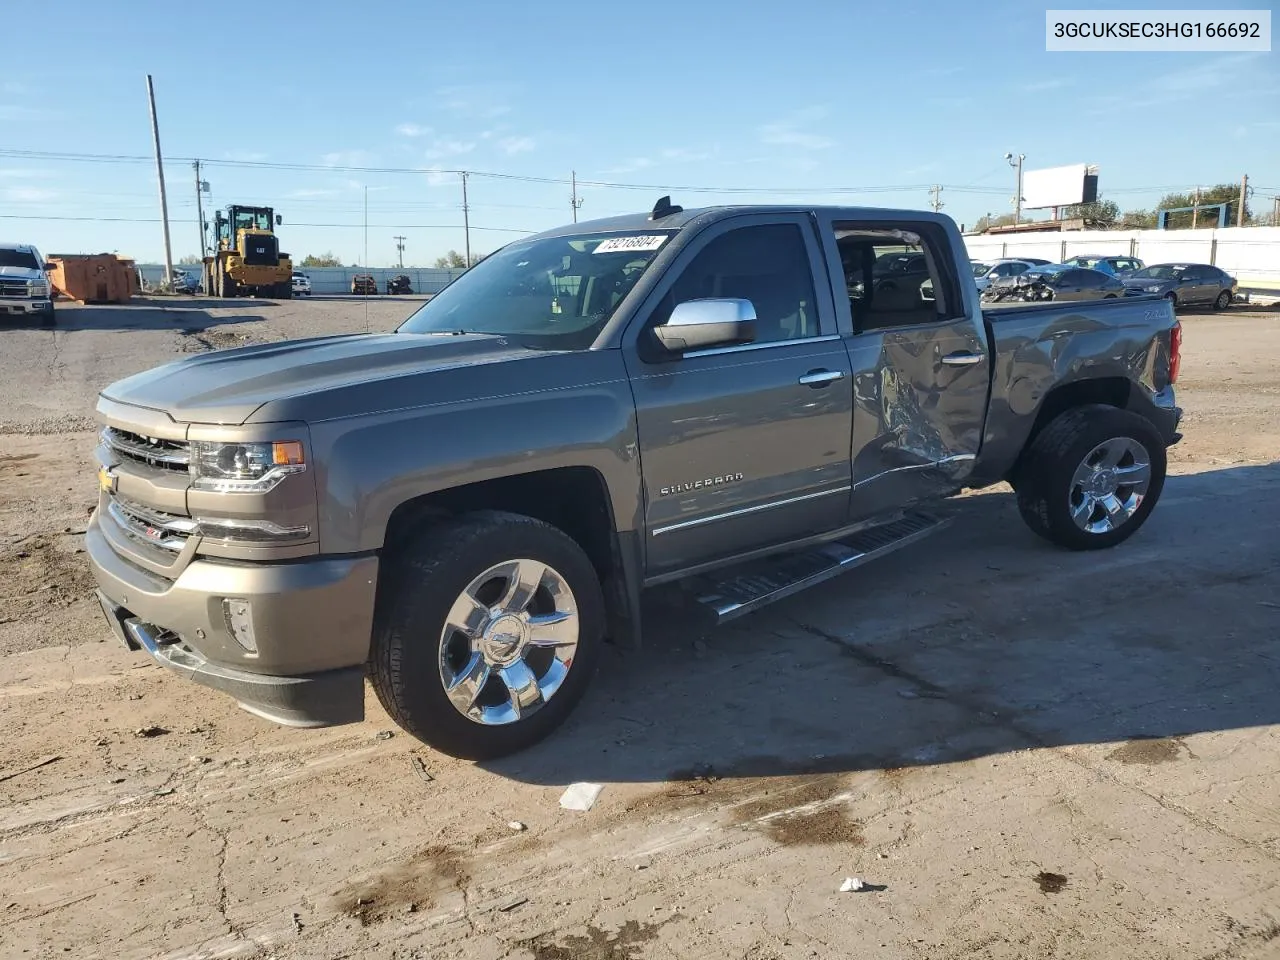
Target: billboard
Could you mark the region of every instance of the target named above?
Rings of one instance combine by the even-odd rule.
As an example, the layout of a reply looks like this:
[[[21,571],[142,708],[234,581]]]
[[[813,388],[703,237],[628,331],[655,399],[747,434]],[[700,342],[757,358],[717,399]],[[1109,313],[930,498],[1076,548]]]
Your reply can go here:
[[[1084,163],[1066,166],[1028,171],[1023,174],[1023,209],[1036,209],[1095,202],[1097,198],[1097,180],[1096,169]]]

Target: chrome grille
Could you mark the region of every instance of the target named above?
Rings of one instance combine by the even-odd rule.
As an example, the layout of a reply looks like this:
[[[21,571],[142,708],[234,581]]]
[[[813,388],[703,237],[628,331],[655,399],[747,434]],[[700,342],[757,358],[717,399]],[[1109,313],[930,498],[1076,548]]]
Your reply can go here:
[[[28,293],[27,281],[0,280],[0,296],[11,297],[27,297]]]
[[[189,446],[187,442],[150,437],[108,426],[101,434],[102,442],[122,457],[158,468],[176,471],[187,471],[189,464]]]
[[[114,497],[108,502],[107,511],[120,528],[134,541],[153,548],[157,547],[175,553],[180,552],[196,528],[196,522],[190,518],[173,515],[134,503],[119,497]]]

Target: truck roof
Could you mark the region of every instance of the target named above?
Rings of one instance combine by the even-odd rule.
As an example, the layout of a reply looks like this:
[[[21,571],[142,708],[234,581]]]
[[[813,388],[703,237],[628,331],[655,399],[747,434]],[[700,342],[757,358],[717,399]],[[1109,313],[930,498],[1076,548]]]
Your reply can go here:
[[[948,216],[925,211],[889,208],[794,204],[780,205],[742,205],[719,205],[680,210],[656,220],[650,219],[650,213],[636,213],[567,224],[537,234],[529,239],[593,233],[680,229],[696,222],[707,223],[720,219],[748,214],[792,214],[825,213],[844,219],[872,220],[905,219],[943,223],[950,221]]]

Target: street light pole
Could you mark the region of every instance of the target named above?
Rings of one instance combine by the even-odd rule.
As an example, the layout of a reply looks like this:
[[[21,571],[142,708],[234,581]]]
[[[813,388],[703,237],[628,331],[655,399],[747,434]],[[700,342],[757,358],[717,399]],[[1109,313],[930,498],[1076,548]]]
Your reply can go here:
[[[1006,153],[1005,158],[1010,165],[1016,169],[1016,192],[1014,200],[1014,226],[1020,224],[1022,203],[1023,169],[1024,154],[1019,154],[1015,157],[1010,153]]]

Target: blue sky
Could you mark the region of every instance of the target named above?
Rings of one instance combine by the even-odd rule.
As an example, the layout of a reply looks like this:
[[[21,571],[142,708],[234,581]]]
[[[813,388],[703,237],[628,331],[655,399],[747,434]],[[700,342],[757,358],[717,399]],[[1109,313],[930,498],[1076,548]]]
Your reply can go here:
[[[296,257],[331,250],[347,262],[364,261],[363,200],[368,187],[368,263],[395,264],[394,234],[407,236],[406,262],[428,264],[447,249],[463,247],[458,176],[440,171],[468,169],[473,251],[483,251],[570,219],[569,185],[505,179],[482,174],[566,179],[670,187],[676,203],[804,201],[924,208],[929,184],[943,183],[944,212],[965,223],[1010,209],[1014,178],[1003,153],[1026,153],[1028,169],[1084,162],[1099,164],[1101,191],[1125,208],[1150,207],[1169,189],[1252,177],[1258,208],[1270,208],[1263,192],[1280,193],[1280,69],[1276,54],[1046,53],[1043,3],[989,2],[984,4],[807,2],[750,6],[740,2],[603,2],[416,4],[384,2],[251,5],[241,37],[149,0],[105,6],[98,0],[63,0],[49,22],[49,43],[8,45],[0,88],[0,239],[29,240],[48,253],[114,250],[152,262],[162,256],[161,230],[158,215],[154,165],[136,162],[78,162],[12,155],[18,151],[134,157],[151,153],[144,75],[154,74],[165,157],[203,157],[213,205],[241,202],[273,205],[284,218],[282,246]],[[174,259],[198,250],[193,173],[189,162],[167,160]],[[582,186],[582,219],[651,207],[657,190]],[[404,168],[410,172],[367,172],[344,167]],[[709,187],[743,191],[722,194],[678,188]],[[1197,9],[1241,6],[1199,2]]]

